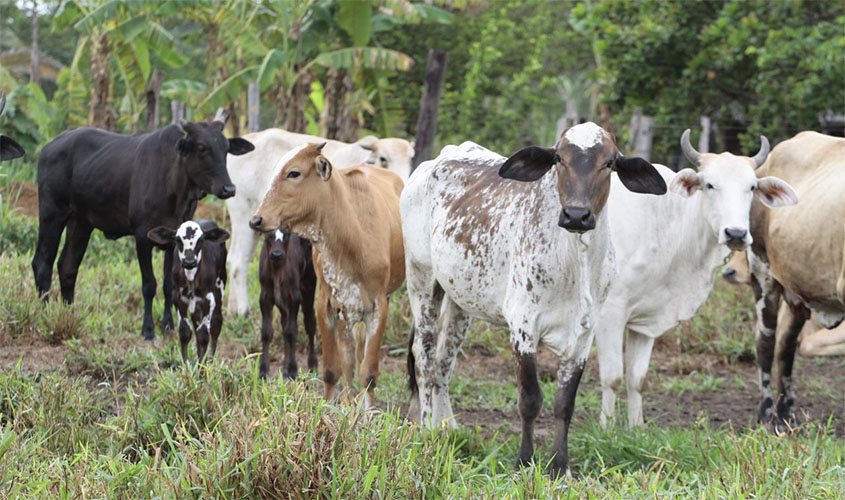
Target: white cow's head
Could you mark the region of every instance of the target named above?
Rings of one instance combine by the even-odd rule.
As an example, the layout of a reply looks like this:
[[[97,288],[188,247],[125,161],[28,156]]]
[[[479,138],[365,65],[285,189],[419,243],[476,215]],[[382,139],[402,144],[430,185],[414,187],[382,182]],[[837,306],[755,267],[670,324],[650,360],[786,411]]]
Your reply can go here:
[[[370,157],[366,162],[389,170],[395,173],[401,177],[406,182],[411,172],[411,166],[415,152],[414,147],[411,143],[403,139],[395,138],[386,138],[373,141],[368,144],[361,144],[361,147],[371,151]]]
[[[749,219],[752,199],[755,195],[765,205],[772,208],[794,205],[798,200],[797,194],[789,184],[776,177],[756,178],[755,169],[763,164],[769,152],[769,141],[761,135],[761,149],[754,157],[738,156],[725,152],[719,154],[698,152],[691,146],[689,138],[690,130],[686,129],[681,138],[681,145],[686,158],[698,168],[698,172],[688,168],[678,172],[670,183],[669,190],[685,197],[691,197],[698,191],[703,198],[704,214],[720,244],[726,244],[731,250],[743,250],[753,242],[749,226]]]

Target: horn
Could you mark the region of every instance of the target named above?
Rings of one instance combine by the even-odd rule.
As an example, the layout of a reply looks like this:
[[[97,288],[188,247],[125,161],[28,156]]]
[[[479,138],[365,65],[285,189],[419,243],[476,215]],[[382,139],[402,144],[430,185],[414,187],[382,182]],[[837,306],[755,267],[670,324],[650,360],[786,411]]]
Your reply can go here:
[[[316,151],[319,152],[324,148],[327,143],[326,141],[325,141],[317,145],[316,146]]]
[[[683,152],[686,158],[693,164],[697,166],[699,165],[700,159],[701,154],[693,148],[690,142],[690,136],[691,130],[687,128],[683,133],[680,141]]]
[[[760,138],[761,142],[761,146],[759,151],[753,158],[757,166],[758,167],[762,165],[765,161],[767,157],[770,150],[770,145],[768,140],[765,136],[761,135]]]
[[[370,151],[374,150],[370,144],[359,144],[359,148],[360,147],[365,150]]]
[[[229,114],[224,108],[220,107],[217,111],[213,120],[211,121],[215,121],[220,122],[225,126],[226,123],[229,117]]]
[[[0,112],[1,114],[5,106],[6,100],[6,93],[4,92],[0,92]]]
[[[188,133],[185,128],[186,123],[184,120],[180,119],[174,124],[178,127],[178,129],[183,133],[183,137],[187,137]]]

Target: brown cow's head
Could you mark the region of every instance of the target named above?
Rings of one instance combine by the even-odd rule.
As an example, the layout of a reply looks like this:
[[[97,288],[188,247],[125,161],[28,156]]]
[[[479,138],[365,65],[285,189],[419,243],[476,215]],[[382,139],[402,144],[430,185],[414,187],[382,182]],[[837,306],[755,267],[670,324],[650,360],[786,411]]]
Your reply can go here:
[[[725,152],[719,154],[698,152],[690,144],[688,128],[681,137],[682,150],[689,161],[698,167],[698,172],[688,168],[677,173],[668,186],[671,191],[685,197],[690,197],[699,192],[702,205],[701,216],[706,218],[718,241],[733,250],[745,250],[753,241],[749,225],[749,216],[754,195],[765,205],[772,208],[794,205],[798,200],[797,194],[788,183],[774,176],[756,178],[755,169],[763,164],[769,152],[769,141],[761,135],[761,149],[754,157],[738,156]]]
[[[240,155],[250,152],[255,148],[250,142],[240,138],[227,139],[223,134],[224,124],[219,121],[194,123],[181,121],[176,125],[184,135],[177,142],[181,163],[189,179],[202,190],[223,199],[235,196],[235,188],[230,179],[226,166],[227,154]]]
[[[308,219],[313,213],[315,207],[331,205],[329,182],[332,174],[332,165],[321,152],[326,143],[319,144],[308,144],[295,149],[279,161],[280,165],[270,187],[258,209],[250,221],[250,226],[255,230],[265,232],[281,229],[294,230],[298,225],[310,223]]]
[[[663,178],[649,162],[641,158],[624,158],[618,150],[610,134],[594,123],[588,122],[570,128],[562,135],[555,148],[544,148],[533,146],[522,149],[507,159],[498,172],[504,178],[530,182],[538,180],[554,166],[558,171],[558,193],[562,208],[557,225],[573,232],[584,232],[595,228],[597,214],[601,212],[609,196],[611,171],[616,171],[626,188],[636,193],[664,194],[667,188]]]

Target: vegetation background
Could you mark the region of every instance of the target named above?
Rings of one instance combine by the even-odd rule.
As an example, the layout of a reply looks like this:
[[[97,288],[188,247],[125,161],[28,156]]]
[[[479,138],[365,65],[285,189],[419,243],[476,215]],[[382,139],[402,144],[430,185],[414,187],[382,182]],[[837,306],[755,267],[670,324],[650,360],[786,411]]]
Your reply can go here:
[[[129,134],[147,130],[145,91],[158,72],[162,81],[159,126],[170,122],[171,100],[185,103],[187,118],[207,119],[222,105],[231,113],[228,134],[246,134],[247,85],[260,85],[261,128],[275,126],[349,140],[368,133],[412,138],[416,132],[426,55],[431,48],[449,52],[436,147],[469,139],[506,155],[526,144],[552,144],[569,102],[581,119],[594,120],[617,134],[624,152],[630,138],[629,120],[637,109],[654,117],[653,161],[680,166],[679,134],[707,115],[715,124],[711,150],[756,151],[761,132],[775,143],[807,128],[842,135],[845,130],[845,5],[841,0],[565,1],[529,0],[194,0],[188,1],[0,0],[0,89],[10,94],[0,130],[22,143],[28,154],[0,167],[0,498],[707,498],[845,498],[845,360],[799,359],[796,369],[797,400],[807,424],[795,437],[774,437],[753,422],[757,397],[752,304],[748,290],[719,283],[697,317],[666,334],[657,345],[645,400],[647,426],[640,430],[598,428],[599,392],[594,358],[584,376],[570,442],[575,479],[552,481],[542,473],[551,445],[554,358],[542,352],[540,371],[545,398],[537,429],[537,467],[514,472],[512,465],[518,447],[516,393],[506,334],[475,323],[462,351],[451,390],[460,429],[424,431],[402,419],[407,403],[404,368],[410,314],[404,291],[393,299],[378,393],[381,412],[361,413],[355,406],[321,400],[319,378],[306,374],[297,382],[257,380],[258,316],[225,320],[218,360],[205,369],[180,364],[175,339],[140,340],[140,281],[131,240],[107,241],[96,231],[80,273],[77,300],[72,308],[55,299],[42,308],[36,297],[29,267],[37,232],[35,166],[40,148],[59,132],[88,123]],[[202,214],[226,222],[222,202],[207,199]],[[251,281],[250,297],[257,298],[257,280]],[[159,294],[154,314],[163,312]]]

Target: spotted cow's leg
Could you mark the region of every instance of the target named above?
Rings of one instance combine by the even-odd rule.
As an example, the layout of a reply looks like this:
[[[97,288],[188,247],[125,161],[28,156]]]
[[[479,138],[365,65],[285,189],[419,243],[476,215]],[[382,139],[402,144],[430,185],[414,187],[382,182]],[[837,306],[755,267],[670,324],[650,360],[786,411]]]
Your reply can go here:
[[[795,398],[792,382],[792,372],[795,354],[798,343],[798,336],[810,312],[800,305],[786,304],[787,307],[782,307],[778,319],[778,328],[776,354],[778,365],[778,396],[776,404],[776,416],[773,426],[774,432],[779,433],[787,432],[797,424],[793,406]]]
[[[775,347],[778,310],[783,287],[771,276],[767,264],[760,259],[755,253],[749,251],[749,268],[751,272],[751,281],[756,303],[757,318],[756,327],[756,346],[761,392],[761,400],[758,415],[758,422],[766,424],[772,421],[774,415],[773,411],[774,401],[771,385],[771,371]]]
[[[439,311],[444,295],[443,290],[436,281],[427,281],[430,274],[417,273],[407,276],[407,288],[414,319],[414,332],[408,361],[411,391],[411,403],[408,414],[411,419],[416,419],[424,425],[431,427],[437,423],[433,418],[433,400],[436,380],[434,351],[437,335]]]
[[[642,388],[648,368],[651,354],[654,343],[654,338],[629,330],[627,336],[625,352],[626,376],[628,400],[628,427],[633,428],[644,424],[642,405]]]
[[[585,332],[578,339],[570,355],[561,358],[557,374],[557,386],[554,405],[555,433],[553,448],[554,455],[550,464],[550,472],[553,477],[559,477],[565,475],[570,476],[568,453],[568,433],[574,409],[577,391],[593,339],[591,332]]]
[[[188,312],[183,302],[181,300],[177,302],[178,321],[179,337],[183,362],[187,362],[188,344],[190,342],[193,332],[188,320]]]
[[[218,339],[222,328],[223,314],[222,307],[223,297],[221,292],[217,291],[214,293],[215,301],[215,309],[211,312],[210,333],[210,350],[209,361],[215,356],[216,352]]]
[[[519,390],[518,408],[522,423],[522,430],[521,441],[516,462],[517,467],[529,465],[533,456],[533,432],[534,422],[542,406],[542,394],[537,375],[535,353],[531,352],[520,353],[515,351],[515,356],[517,367],[517,375]]]
[[[210,332],[210,318],[214,305],[213,303],[209,303],[206,301],[202,301],[198,307],[199,315],[200,315],[198,325],[199,325],[196,329],[197,352],[198,362],[207,362],[206,356],[208,347]]]
[[[446,297],[442,303],[440,316],[441,332],[437,340],[435,360],[436,364],[433,404],[433,421],[438,422],[445,422],[452,427],[457,427],[457,423],[454,418],[449,395],[450,380],[454,369],[456,357],[467,334],[472,319],[464,313],[450,298]]]

